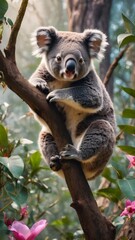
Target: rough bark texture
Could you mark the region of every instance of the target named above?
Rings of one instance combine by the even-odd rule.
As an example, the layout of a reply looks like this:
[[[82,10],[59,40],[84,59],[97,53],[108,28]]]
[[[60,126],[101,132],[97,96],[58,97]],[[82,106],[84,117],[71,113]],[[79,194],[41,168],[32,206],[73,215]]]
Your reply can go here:
[[[94,28],[98,29],[102,31],[106,34],[108,38],[108,43],[109,41],[109,30],[110,16],[110,12],[112,4],[112,0],[96,0],[98,1],[92,0],[68,0],[68,6],[69,26],[69,30],[72,31],[82,32],[85,29],[90,28]],[[110,65],[110,56],[111,46],[109,45],[105,54],[105,58],[104,59],[100,65],[100,78],[103,80]],[[111,77],[106,86],[107,89],[112,99],[113,97],[113,78]]]
[[[21,98],[42,118],[46,121],[52,131],[54,138],[60,151],[64,147],[66,143],[71,143],[71,140],[67,131],[64,124],[62,117],[57,110],[54,105],[47,104],[46,100],[46,96],[31,85],[21,75],[16,65],[15,56],[15,48],[16,40],[18,32],[27,4],[28,0],[23,0],[17,19],[12,30],[8,46],[5,52],[6,56],[0,51],[0,70],[7,86]],[[98,240],[102,238],[102,240],[114,240],[115,236],[115,227],[102,216],[98,208],[95,200],[87,182],[84,176],[83,172],[79,163],[71,160],[72,161],[63,161],[62,167],[68,187],[72,197],[73,201],[72,206],[76,211],[78,215],[86,240]],[[14,43],[10,40],[13,39]]]

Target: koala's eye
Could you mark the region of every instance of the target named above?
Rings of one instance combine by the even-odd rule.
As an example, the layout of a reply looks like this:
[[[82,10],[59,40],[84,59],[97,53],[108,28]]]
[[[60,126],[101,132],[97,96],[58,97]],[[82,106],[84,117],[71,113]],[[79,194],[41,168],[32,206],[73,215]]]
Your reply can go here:
[[[82,64],[84,61],[82,57],[79,59],[79,63]]]
[[[62,59],[60,55],[58,55],[56,56],[56,60],[59,64],[60,63]]]

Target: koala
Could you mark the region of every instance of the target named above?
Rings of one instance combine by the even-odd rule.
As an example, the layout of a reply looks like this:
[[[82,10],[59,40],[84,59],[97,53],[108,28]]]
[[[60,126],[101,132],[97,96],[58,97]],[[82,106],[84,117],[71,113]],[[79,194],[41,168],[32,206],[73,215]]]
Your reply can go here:
[[[42,126],[41,132],[39,135],[39,147],[46,162],[50,167],[60,175],[62,175],[61,164],[62,160],[69,160],[73,159],[80,162],[85,175],[86,179],[90,180],[94,178],[102,172],[112,153],[115,142],[115,116],[112,102],[102,82],[94,68],[93,61],[94,57],[100,60],[104,57],[104,52],[107,45],[106,36],[101,31],[93,29],[88,29],[81,33],[63,31],[59,31],[52,27],[40,27],[33,33],[33,43],[35,46],[34,54],[41,57],[42,59],[38,67],[32,76],[30,77],[29,82],[45,94],[48,104],[54,102],[58,109],[62,114],[68,131],[71,137],[73,145],[69,144],[64,147],[61,152],[58,151],[56,143],[51,131],[45,122],[41,118],[37,117]]]

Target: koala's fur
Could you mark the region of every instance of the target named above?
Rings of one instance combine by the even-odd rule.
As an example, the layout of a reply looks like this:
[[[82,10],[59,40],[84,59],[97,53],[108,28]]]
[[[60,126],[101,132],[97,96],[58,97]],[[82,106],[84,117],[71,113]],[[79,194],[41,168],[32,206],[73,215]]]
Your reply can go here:
[[[64,159],[74,159],[81,162],[83,170],[87,179],[92,179],[101,173],[110,157],[112,153],[115,141],[115,119],[113,106],[109,96],[102,82],[98,76],[92,64],[92,58],[102,59],[105,48],[107,46],[106,37],[100,30],[86,30],[82,33],[68,32],[57,31],[54,27],[40,27],[35,32],[33,36],[33,43],[36,45],[35,54],[41,56],[42,58],[40,65],[30,79],[29,82],[35,86],[41,91],[47,94],[47,102],[55,102],[58,109],[62,112],[65,122],[73,143],[73,145],[69,144],[59,153],[55,142],[50,130],[42,119],[38,118],[41,123],[43,128],[39,136],[39,146],[47,164],[55,171],[61,175],[62,171],[60,162]]]

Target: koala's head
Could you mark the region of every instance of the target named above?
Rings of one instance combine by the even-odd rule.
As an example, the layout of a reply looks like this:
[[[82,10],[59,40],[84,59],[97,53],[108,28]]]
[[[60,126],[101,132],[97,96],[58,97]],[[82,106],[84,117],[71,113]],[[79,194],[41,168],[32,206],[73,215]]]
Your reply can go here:
[[[33,42],[36,46],[35,55],[42,56],[45,62],[45,66],[48,72],[54,77],[58,80],[63,81],[75,81],[82,78],[86,76],[91,69],[91,59],[96,58],[100,60],[103,58],[103,54],[107,45],[106,38],[105,34],[98,30],[94,30],[90,29],[86,30],[82,33],[68,32],[57,31],[54,27],[39,27],[34,33],[33,38]]]

